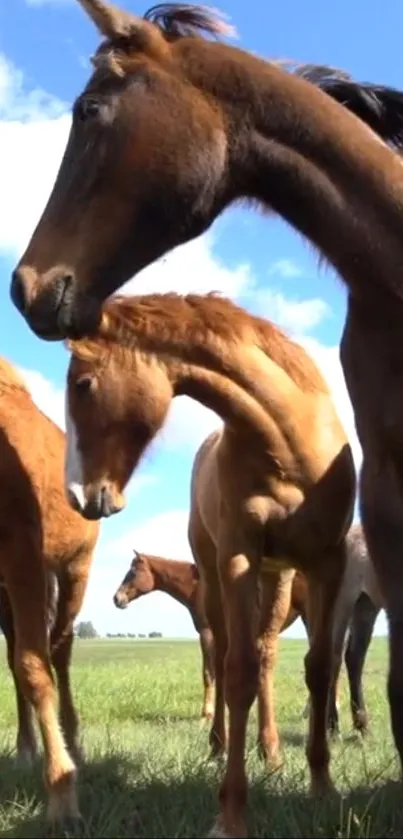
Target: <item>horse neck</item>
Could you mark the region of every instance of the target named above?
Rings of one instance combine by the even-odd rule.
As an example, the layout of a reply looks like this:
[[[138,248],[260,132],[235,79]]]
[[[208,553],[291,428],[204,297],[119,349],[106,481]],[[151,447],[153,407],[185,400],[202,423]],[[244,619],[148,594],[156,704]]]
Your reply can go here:
[[[362,121],[309,82],[285,72],[278,67],[231,47],[198,44],[197,49],[204,51],[199,62],[187,56],[186,71],[198,85],[215,98],[223,110],[230,140],[228,149],[229,169],[228,185],[223,189],[222,206],[240,198],[257,200],[278,213],[307,238],[336,269],[352,291],[373,298],[375,289],[383,284],[394,295],[403,296],[400,268],[403,256],[403,162]]]
[[[193,567],[191,563],[176,561],[147,555],[147,559],[154,578],[155,589],[167,593],[183,605],[190,607],[195,586],[195,581],[193,575]]]
[[[294,434],[293,411],[295,415],[295,400],[301,398],[301,389],[281,365],[281,342],[277,343],[273,358],[260,349],[252,339],[225,341],[212,332],[191,339],[192,327],[188,330],[186,342],[183,339],[183,317],[180,331],[172,320],[168,333],[167,321],[164,322],[164,337],[159,337],[163,330],[155,322],[153,339],[150,346],[149,336],[142,336],[136,327],[137,349],[148,352],[153,360],[158,356],[171,383],[174,396],[185,395],[196,400],[220,416],[223,422],[239,433],[252,434],[256,442],[271,446],[278,433],[278,426],[285,432],[290,425]],[[197,307],[189,315],[189,319],[194,318],[197,324]],[[327,387],[323,384],[324,393]]]

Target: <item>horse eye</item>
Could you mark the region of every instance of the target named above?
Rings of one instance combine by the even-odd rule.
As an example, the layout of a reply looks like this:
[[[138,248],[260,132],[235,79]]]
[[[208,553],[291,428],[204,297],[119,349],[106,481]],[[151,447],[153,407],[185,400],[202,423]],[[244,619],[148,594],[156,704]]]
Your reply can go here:
[[[87,119],[95,117],[98,115],[100,108],[100,103],[96,99],[87,97],[82,99],[77,103],[76,112],[78,117],[83,121]]]
[[[84,393],[90,390],[92,385],[93,380],[91,376],[86,375],[79,378],[75,383],[75,387],[78,393]]]

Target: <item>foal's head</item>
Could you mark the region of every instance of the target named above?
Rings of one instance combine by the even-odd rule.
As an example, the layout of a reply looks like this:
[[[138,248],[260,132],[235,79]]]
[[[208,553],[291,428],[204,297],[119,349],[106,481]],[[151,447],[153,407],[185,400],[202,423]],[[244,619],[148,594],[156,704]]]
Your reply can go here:
[[[121,609],[126,608],[130,602],[139,597],[150,592],[154,589],[154,578],[146,556],[141,555],[134,551],[134,556],[132,560],[130,568],[116,592],[113,598],[115,606]]]
[[[132,350],[130,352],[108,340],[97,339],[97,342],[73,342],[69,344],[72,354],[68,370],[66,398],[66,421],[67,443],[65,478],[67,494],[71,506],[88,519],[99,519],[120,511],[124,506],[123,491],[146,448],[163,425],[173,394],[172,386],[162,364],[153,358]]]

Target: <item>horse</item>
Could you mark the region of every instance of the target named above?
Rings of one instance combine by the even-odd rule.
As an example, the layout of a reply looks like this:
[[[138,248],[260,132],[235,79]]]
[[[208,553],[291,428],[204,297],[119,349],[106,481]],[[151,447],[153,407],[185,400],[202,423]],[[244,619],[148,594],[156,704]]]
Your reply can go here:
[[[131,562],[130,567],[115,593],[112,600],[118,609],[124,609],[133,601],[153,591],[161,591],[167,593],[188,609],[194,627],[199,636],[202,660],[202,674],[204,693],[201,718],[211,719],[213,715],[214,681],[213,637],[205,616],[204,605],[204,595],[197,567],[194,563],[167,559],[149,554],[134,552],[134,556]]]
[[[32,707],[22,692],[14,665],[14,624],[11,606],[7,591],[0,582],[0,629],[4,636],[6,644],[8,666],[13,680],[17,707],[17,727],[16,752],[18,760],[23,764],[31,764],[37,756],[37,748],[35,732],[32,717]],[[55,622],[57,603],[57,586],[56,579],[53,574],[49,574],[47,581],[48,599],[48,632],[50,632]]]
[[[367,733],[369,725],[368,714],[365,704],[362,683],[362,675],[366,656],[372,636],[375,622],[380,611],[384,606],[384,602],[367,547],[362,527],[357,524],[352,527],[348,536],[348,542],[352,552],[357,557],[358,573],[354,577],[354,573],[347,562],[346,579],[346,588],[351,592],[353,586],[357,595],[350,620],[344,657],[348,678],[350,694],[350,705],[354,728],[363,735]]]
[[[225,425],[206,440],[196,456],[192,474],[189,542],[206,587],[206,617],[213,633],[215,654],[216,708],[224,705],[224,696],[229,709],[229,742],[226,769],[220,792],[220,811],[211,835],[242,837],[248,835],[246,824],[245,736],[250,708],[256,696],[264,654],[272,657],[275,640],[289,609],[294,568],[307,576],[310,647],[305,660],[305,676],[312,704],[306,751],[313,794],[321,795],[333,788],[329,771],[330,756],[327,739],[327,704],[333,678],[333,616],[346,562],[345,537],[352,520],[355,491],[355,473],[351,449],[322,375],[305,351],[272,324],[245,311],[227,299],[214,295],[181,295],[173,294],[112,298],[105,308],[101,327],[93,338],[71,341],[66,394],[66,492],[73,508],[86,518],[98,520],[119,512],[125,506],[124,489],[145,450],[163,425],[174,395],[188,394],[220,415]],[[226,741],[225,731],[217,733],[220,744]]]
[[[339,596],[340,607],[336,609],[335,627],[334,631],[338,652],[341,660],[341,647],[345,647],[344,656],[350,691],[350,705],[354,728],[364,735],[368,729],[368,718],[362,690],[362,671],[374,624],[382,604],[373,569],[368,554],[361,526],[355,523],[347,534],[347,564]],[[188,609],[195,629],[199,635],[202,658],[202,674],[204,693],[201,718],[213,719],[214,678],[213,639],[205,616],[204,597],[199,571],[195,563],[167,559],[135,551],[130,567],[113,596],[113,602],[118,609],[125,609],[133,601],[153,591],[161,591],[168,594]],[[292,583],[290,609],[280,632],[286,631],[300,617],[307,631],[307,583],[305,577],[297,571]],[[337,678],[330,698],[328,722],[329,731],[334,735],[339,732],[339,718],[337,696],[338,682]],[[266,700],[257,693],[261,711],[260,720],[264,719],[264,708],[271,704],[274,708],[273,693],[271,689]],[[274,720],[274,711],[270,710],[267,716],[274,731],[272,742],[279,742]],[[258,732],[258,752],[265,758],[262,733]],[[309,716],[309,701],[305,708],[303,716]],[[274,662],[272,658],[270,674],[273,678]],[[267,678],[260,681],[264,690],[267,683]],[[345,635],[348,624],[348,640],[345,644]],[[0,599],[0,627],[1,623],[1,603]]]
[[[47,204],[26,249],[12,274],[11,299],[37,335],[48,340],[89,335],[99,323],[102,302],[134,275],[177,246],[202,234],[225,208],[240,199],[256,202],[279,214],[304,235],[337,270],[357,304],[373,300],[376,314],[387,307],[388,298],[400,299],[396,251],[402,238],[403,167],[393,149],[403,147],[403,94],[389,87],[356,82],[345,72],[324,65],[300,64],[290,61],[268,61],[220,40],[237,34],[235,29],[214,10],[186,3],[163,3],[152,7],[141,18],[102,0],[78,0],[103,39],[93,58],[93,74],[73,105],[73,122],[63,160]]]
[[[73,106],[73,123],[64,157],[48,202],[27,247],[13,273],[10,296],[36,334],[47,340],[90,334],[100,321],[102,302],[130,278],[171,249],[203,233],[227,207],[240,198],[278,213],[303,235],[335,269],[348,289],[347,315],[339,352],[364,457],[360,478],[360,516],[388,615],[389,635],[388,693],[393,734],[403,770],[403,566],[400,547],[403,541],[402,434],[403,352],[402,348],[403,292],[400,269],[403,259],[403,162],[395,151],[403,145],[403,94],[390,88],[356,83],[343,73],[309,65],[297,67],[295,72],[217,39],[234,33],[218,15],[197,6],[167,3],[152,8],[141,18],[100,0],[78,0],[104,38],[93,59],[94,73]]]
[[[32,705],[37,717],[44,745],[45,778],[48,789],[47,818],[52,822],[69,817],[77,819],[76,768],[80,755],[78,740],[78,718],[71,691],[69,671],[73,641],[73,623],[82,605],[99,530],[99,523],[86,521],[70,508],[64,489],[65,434],[35,404],[24,382],[12,364],[0,357],[0,479],[3,489],[0,495],[0,523],[1,541],[0,560],[1,624],[6,636],[8,660],[16,690],[18,721],[17,752],[21,759],[35,758],[36,741],[31,712]],[[51,665],[55,668],[60,704],[60,728],[57,714],[56,695]]]
[[[354,729],[364,735],[368,732],[368,716],[363,695],[362,680],[363,669],[376,618],[380,610],[384,605],[366,543],[362,525],[357,523],[351,526],[346,538],[347,562],[335,612],[334,627],[334,641],[336,660],[341,664],[343,651],[349,686],[351,715]],[[329,711],[329,729],[334,734],[339,733],[339,720],[337,696],[332,696]],[[309,714],[310,704],[309,699],[303,713],[306,718]],[[338,689],[339,674],[336,674],[335,685]]]
[[[214,657],[212,633],[206,619],[204,603],[204,592],[199,571],[195,563],[167,559],[135,551],[128,571],[113,596],[113,602],[117,608],[124,609],[133,601],[153,591],[161,591],[167,593],[188,609],[194,626],[199,635],[202,658],[202,671],[204,694],[201,717],[212,720],[214,711]],[[306,611],[307,585],[304,576],[297,572],[293,580],[291,594],[290,608],[281,631],[289,627],[300,617],[306,627]]]

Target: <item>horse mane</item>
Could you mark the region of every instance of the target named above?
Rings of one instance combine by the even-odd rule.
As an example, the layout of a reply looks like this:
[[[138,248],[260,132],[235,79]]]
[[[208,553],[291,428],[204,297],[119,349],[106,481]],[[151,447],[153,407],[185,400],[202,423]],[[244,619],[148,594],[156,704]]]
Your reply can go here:
[[[97,336],[73,341],[67,341],[67,348],[82,359],[106,363],[111,354],[118,354],[123,363],[130,362],[131,352],[140,343],[143,350],[146,342],[151,352],[158,352],[158,345],[178,343],[189,347],[193,345],[204,348],[213,336],[226,344],[238,345],[242,342],[257,346],[287,372],[298,387],[305,391],[316,391],[329,392],[324,380],[313,361],[303,348],[294,342],[278,327],[269,321],[249,313],[229,299],[214,292],[204,295],[191,294],[183,295],[172,292],[139,296],[115,295],[104,305],[102,322]]]
[[[5,386],[24,391],[29,397],[30,394],[22,375],[18,372],[14,365],[4,357],[0,357],[0,388]]]
[[[389,86],[377,85],[366,82],[357,82],[345,71],[325,65],[306,64],[294,65],[293,73],[318,87],[357,116],[386,142],[397,150],[403,149],[403,92]],[[294,62],[282,62],[286,66]]]
[[[210,35],[218,39],[222,36],[236,37],[236,29],[224,19],[228,17],[219,10],[202,5],[179,3],[162,3],[153,6],[144,13],[143,18],[157,26],[161,31],[163,35],[169,38],[194,37]]]

